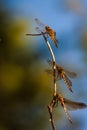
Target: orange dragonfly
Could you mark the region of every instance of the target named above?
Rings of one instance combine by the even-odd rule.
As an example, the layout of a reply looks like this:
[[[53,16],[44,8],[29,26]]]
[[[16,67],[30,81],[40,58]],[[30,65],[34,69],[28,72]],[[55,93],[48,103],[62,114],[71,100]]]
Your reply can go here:
[[[56,75],[55,73],[55,79],[58,80],[63,79],[68,88],[71,92],[73,92],[71,86],[72,88],[72,83],[68,77],[73,78],[74,78],[78,75],[74,72],[71,72],[62,68],[61,66],[56,65],[56,73],[55,71]],[[49,74],[54,75],[53,70],[52,69],[48,69],[45,71]],[[52,67],[53,64],[52,61],[48,60],[48,64]]]
[[[56,102],[57,104],[59,100],[61,104],[61,106],[62,106],[67,117],[71,124],[72,122],[72,120],[68,112],[69,111],[77,110],[87,108],[87,104],[81,102],[77,102],[64,98],[63,98],[61,94],[56,94]],[[55,105],[55,104],[54,103],[54,105]],[[67,110],[68,110],[68,111],[67,112]]]
[[[56,32],[48,26],[46,26],[42,23],[36,18],[35,20],[37,24],[45,29],[43,32],[44,34],[48,34],[54,43],[57,48],[58,46],[58,42],[56,38]],[[28,35],[35,36],[39,36],[43,34],[41,33],[37,34],[25,34]],[[38,27],[37,28],[38,30]]]

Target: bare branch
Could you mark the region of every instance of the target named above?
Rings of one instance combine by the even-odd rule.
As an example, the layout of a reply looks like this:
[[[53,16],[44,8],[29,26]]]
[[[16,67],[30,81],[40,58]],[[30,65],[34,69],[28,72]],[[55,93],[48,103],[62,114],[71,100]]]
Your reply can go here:
[[[57,130],[56,129],[54,122],[52,112],[52,106],[50,105],[49,104],[48,108],[50,116],[50,121],[52,125],[53,130]]]
[[[56,62],[54,54],[49,42],[43,32],[41,31],[42,34],[44,39],[45,40],[50,52],[52,59],[53,63],[53,67],[54,77],[54,95],[56,95],[56,77],[55,79],[56,75]]]
[[[48,104],[48,108],[50,116],[50,120],[53,130],[56,130],[56,127],[54,123],[53,115],[52,114],[53,108],[55,105],[57,101],[57,96],[53,95],[53,98],[50,104],[49,106]]]

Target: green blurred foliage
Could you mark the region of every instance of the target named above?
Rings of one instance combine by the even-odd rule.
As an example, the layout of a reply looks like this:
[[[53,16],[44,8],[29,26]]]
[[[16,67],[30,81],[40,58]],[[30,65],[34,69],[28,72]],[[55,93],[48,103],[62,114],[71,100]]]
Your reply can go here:
[[[40,59],[41,58],[40,53],[41,52],[37,52],[33,49],[31,41],[30,42],[28,38],[28,44],[26,40],[25,32],[27,32],[27,27],[30,25],[23,19],[16,19],[15,21],[10,12],[5,11],[3,7],[0,11],[0,17],[1,21],[0,26],[0,130],[29,130],[29,129],[33,130],[34,129],[39,130],[44,130],[48,124],[49,120],[48,122],[49,114],[48,116],[47,106],[50,101],[50,99],[52,95],[52,89],[50,88],[51,84],[50,83],[51,79],[47,77],[49,76],[44,72],[44,66],[42,66]]]

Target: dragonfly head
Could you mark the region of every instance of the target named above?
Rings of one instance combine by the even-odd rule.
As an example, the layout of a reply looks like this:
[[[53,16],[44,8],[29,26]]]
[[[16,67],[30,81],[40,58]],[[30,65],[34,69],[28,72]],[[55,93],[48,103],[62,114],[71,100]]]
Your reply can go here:
[[[49,26],[45,26],[45,29],[48,31],[52,30],[51,29]]]

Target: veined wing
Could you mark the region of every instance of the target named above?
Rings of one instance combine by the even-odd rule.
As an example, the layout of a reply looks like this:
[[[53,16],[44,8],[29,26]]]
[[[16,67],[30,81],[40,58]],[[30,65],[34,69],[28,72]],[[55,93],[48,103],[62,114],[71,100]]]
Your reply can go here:
[[[53,65],[52,61],[50,60],[47,61],[50,67],[54,66]]]
[[[36,27],[36,31],[41,35],[43,35],[44,34],[46,38],[48,38],[48,34],[44,29],[43,31],[38,27]]]
[[[53,70],[49,69],[46,69],[45,72],[51,75],[53,75]]]
[[[54,75],[53,70],[49,69],[46,69],[45,72],[53,76]],[[55,78],[56,80],[60,79],[59,75],[58,74],[57,69],[55,73],[57,74],[55,74]]]
[[[72,88],[72,83],[66,75],[61,76],[61,73],[58,73],[57,68],[56,71],[56,78],[55,76],[56,80],[62,79],[62,77],[64,81],[70,91],[73,92],[71,86]],[[48,70],[45,70],[48,74],[53,75],[53,71],[50,69],[46,69]]]
[[[66,105],[67,110],[71,111],[72,110],[77,110],[87,108],[87,105],[85,103],[77,102],[64,98],[64,102]]]
[[[43,31],[44,34],[48,34],[46,35],[45,35],[48,39],[48,36],[49,34],[46,29],[47,25],[46,27],[39,19],[35,18],[36,23],[40,26],[42,27]],[[38,30],[38,27],[35,28]]]
[[[64,69],[65,73],[71,78],[74,78],[78,75],[74,72],[72,72]]]
[[[36,29],[38,32],[38,34],[25,34],[28,36],[41,36],[42,34],[40,29],[38,28],[40,27],[36,27]]]
[[[73,92],[71,86],[72,88],[72,83],[69,78],[68,78],[66,74],[69,73],[69,75],[72,76],[75,76],[74,72],[70,73],[72,72],[63,73],[62,74],[63,69],[58,67],[56,68],[59,68],[57,72],[55,73],[57,73],[56,76],[57,74],[56,79],[61,79],[62,78],[70,91]],[[52,61],[48,60],[48,64],[52,67]],[[66,72],[65,69],[64,72]],[[70,74],[74,74],[72,75],[71,75]]]
[[[39,34],[25,34],[28,36],[41,36],[42,35],[41,31],[42,32],[39,28],[40,27],[36,27],[36,29],[38,33]],[[43,33],[44,33],[44,32],[43,31]]]
[[[41,21],[40,22],[38,18],[35,18],[35,22],[40,26],[44,28],[45,28],[45,26]]]
[[[74,78],[78,75],[74,72],[69,71],[65,69],[64,69],[65,73],[71,78]],[[52,61],[48,60],[48,64],[52,67]]]

